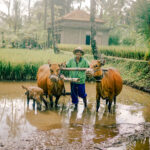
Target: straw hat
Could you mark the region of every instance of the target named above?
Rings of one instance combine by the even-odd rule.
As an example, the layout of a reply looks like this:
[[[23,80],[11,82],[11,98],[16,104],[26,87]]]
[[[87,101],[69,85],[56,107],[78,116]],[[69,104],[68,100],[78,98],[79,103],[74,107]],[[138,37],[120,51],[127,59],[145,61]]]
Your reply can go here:
[[[73,53],[76,54],[77,52],[81,52],[83,56],[84,54],[84,52],[82,48],[80,47],[78,47],[74,49]]]

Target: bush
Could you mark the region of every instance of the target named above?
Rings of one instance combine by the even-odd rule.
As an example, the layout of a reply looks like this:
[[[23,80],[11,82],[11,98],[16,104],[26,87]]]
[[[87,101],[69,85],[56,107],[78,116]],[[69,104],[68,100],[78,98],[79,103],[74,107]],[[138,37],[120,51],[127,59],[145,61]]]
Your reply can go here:
[[[149,60],[150,62],[150,51],[148,51],[145,53],[144,60],[148,60],[147,61]]]
[[[35,64],[27,63],[21,64],[11,65],[10,62],[4,62],[0,61],[0,80],[35,80],[36,78],[37,71],[39,67],[42,64]]]
[[[111,35],[109,38],[109,43],[108,41],[109,45],[119,45],[119,43],[120,39],[118,35]]]
[[[136,41],[134,38],[126,37],[128,38],[124,38],[122,42],[123,45],[131,46],[130,45],[132,46],[135,45]]]

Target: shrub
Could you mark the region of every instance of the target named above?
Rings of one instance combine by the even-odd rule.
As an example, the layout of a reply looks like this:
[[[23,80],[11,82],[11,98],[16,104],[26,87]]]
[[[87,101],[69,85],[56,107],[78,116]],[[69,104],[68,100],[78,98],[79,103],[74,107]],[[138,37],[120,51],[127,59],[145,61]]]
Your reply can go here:
[[[150,62],[150,51],[148,51],[145,53],[144,60],[148,60],[147,61],[149,60]]]
[[[118,35],[111,35],[109,38],[109,43],[108,41],[109,45],[119,45],[119,43],[120,39]]]
[[[127,37],[123,39],[122,44],[125,45],[129,46],[132,45],[132,46],[135,45],[136,41],[134,38]]]

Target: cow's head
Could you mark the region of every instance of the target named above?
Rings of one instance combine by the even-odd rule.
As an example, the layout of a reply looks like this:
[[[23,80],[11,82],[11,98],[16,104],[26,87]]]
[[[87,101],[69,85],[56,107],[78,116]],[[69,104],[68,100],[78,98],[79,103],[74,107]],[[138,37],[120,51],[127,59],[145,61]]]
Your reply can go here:
[[[104,64],[106,62],[103,60],[93,60],[90,65],[90,67],[87,71],[87,73],[86,71],[87,75],[93,76],[96,80],[101,80],[102,76],[103,76],[103,72],[101,68]]]
[[[50,72],[50,77],[51,81],[56,82],[59,80],[60,70],[60,64],[49,64]]]

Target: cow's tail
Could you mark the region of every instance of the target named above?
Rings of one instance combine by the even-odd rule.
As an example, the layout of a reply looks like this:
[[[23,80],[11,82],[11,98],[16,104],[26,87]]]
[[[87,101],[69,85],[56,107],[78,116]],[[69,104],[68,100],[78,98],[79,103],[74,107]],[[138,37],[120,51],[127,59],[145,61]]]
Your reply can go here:
[[[22,84],[22,88],[26,90],[28,90],[28,88],[23,85]]]

